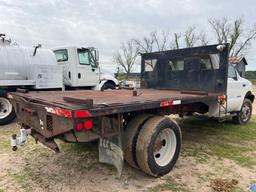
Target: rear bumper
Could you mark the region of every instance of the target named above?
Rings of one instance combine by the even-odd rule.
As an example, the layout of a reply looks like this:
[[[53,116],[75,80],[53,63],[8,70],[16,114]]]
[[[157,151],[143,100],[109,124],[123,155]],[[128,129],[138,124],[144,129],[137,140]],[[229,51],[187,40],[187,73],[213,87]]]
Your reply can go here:
[[[72,115],[71,117],[63,116],[58,116],[48,111],[51,107],[36,103],[32,101],[27,100],[22,97],[13,94],[9,94],[10,100],[15,109],[17,116],[18,121],[23,128],[27,129],[31,129],[31,135],[37,140],[49,147],[48,143],[51,142],[56,138],[69,142],[88,142],[99,138],[100,136],[96,133],[91,130],[87,130],[77,131],[75,128],[77,122],[81,122],[85,119],[75,119]],[[52,146],[51,149],[56,147],[54,144],[50,144]]]

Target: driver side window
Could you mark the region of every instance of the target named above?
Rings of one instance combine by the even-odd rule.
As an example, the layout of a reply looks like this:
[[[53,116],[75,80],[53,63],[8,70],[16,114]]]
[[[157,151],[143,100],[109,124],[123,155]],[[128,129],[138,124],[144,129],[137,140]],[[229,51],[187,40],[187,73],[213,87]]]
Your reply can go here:
[[[237,78],[237,76],[235,68],[230,64],[229,63],[228,72],[228,78],[231,78],[236,80]]]

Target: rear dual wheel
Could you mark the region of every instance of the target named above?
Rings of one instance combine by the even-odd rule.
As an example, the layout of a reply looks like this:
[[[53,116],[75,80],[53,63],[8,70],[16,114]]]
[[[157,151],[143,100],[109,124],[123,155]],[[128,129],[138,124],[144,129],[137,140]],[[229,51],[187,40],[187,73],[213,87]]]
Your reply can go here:
[[[134,157],[136,162],[137,162],[136,166],[146,173],[156,177],[164,175],[170,172],[173,167],[178,159],[181,148],[181,132],[179,127],[177,123],[166,117],[155,116],[146,120],[139,131],[139,133],[136,142],[136,146],[135,151],[136,153]]]
[[[149,114],[141,114],[143,115],[139,115],[132,119],[128,124],[125,131],[124,140],[124,148],[123,146],[124,151],[125,159],[128,163],[131,166],[135,168],[139,168],[138,165],[136,157],[136,149],[137,139],[140,131],[142,127],[147,120],[153,116]]]

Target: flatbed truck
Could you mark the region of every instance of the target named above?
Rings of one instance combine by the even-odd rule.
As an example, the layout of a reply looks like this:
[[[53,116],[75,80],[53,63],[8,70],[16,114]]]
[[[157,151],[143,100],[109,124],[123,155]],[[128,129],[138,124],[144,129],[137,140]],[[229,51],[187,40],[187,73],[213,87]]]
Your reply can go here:
[[[125,89],[100,91],[90,90],[67,91],[21,92],[10,93],[8,96],[15,109],[21,128],[21,136],[13,135],[11,139],[12,150],[17,150],[18,145],[25,142],[28,134],[54,151],[59,152],[59,148],[55,141],[57,139],[67,142],[81,143],[99,140],[99,161],[111,164],[117,168],[119,175],[121,175],[124,159],[133,167],[139,169],[152,176],[158,177],[169,173],[174,166],[179,156],[181,150],[182,138],[180,127],[169,115],[174,114],[182,116],[197,113],[203,114],[223,120],[231,118],[237,123],[244,124],[249,121],[252,113],[252,104],[254,97],[251,91],[253,85],[248,81],[240,77],[228,62],[228,44],[220,44],[200,47],[182,49],[141,54],[141,89],[135,89],[129,90]]]

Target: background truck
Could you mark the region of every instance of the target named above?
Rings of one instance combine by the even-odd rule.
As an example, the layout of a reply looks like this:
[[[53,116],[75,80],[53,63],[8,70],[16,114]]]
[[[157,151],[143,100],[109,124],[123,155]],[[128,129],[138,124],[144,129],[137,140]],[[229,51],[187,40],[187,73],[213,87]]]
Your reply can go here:
[[[221,119],[233,118],[236,123],[243,124],[249,122],[252,112],[252,104],[254,97],[251,91],[252,84],[239,76],[233,66],[228,64],[228,44],[224,44],[167,51],[141,54],[141,89],[129,90],[116,90],[96,91],[88,90],[63,92],[59,91],[51,92],[34,92],[24,93],[16,92],[8,95],[16,111],[21,128],[21,136],[13,135],[11,141],[12,148],[17,151],[17,145],[25,142],[28,135],[32,135],[35,139],[58,153],[59,148],[55,141],[57,139],[67,142],[87,142],[99,140],[99,161],[112,164],[116,167],[120,176],[124,159],[133,167],[140,169],[150,175],[157,177],[167,174],[173,167],[178,159],[181,148],[182,139],[179,125],[167,115],[176,114],[182,116],[198,113]]]
[[[54,49],[54,53],[51,49],[42,49],[40,45],[39,45],[34,48],[18,46],[19,45],[11,45],[11,40],[6,39],[5,34],[0,34],[0,111],[0,125],[9,124],[15,117],[15,111],[11,104],[6,97],[8,92],[16,91],[17,88],[24,88],[34,90],[61,89],[64,87],[68,89],[80,88],[84,88],[88,89],[92,88],[97,89],[115,89],[119,82],[112,75],[100,72],[98,57],[98,51],[94,48],[85,48],[81,46],[68,46]]]

